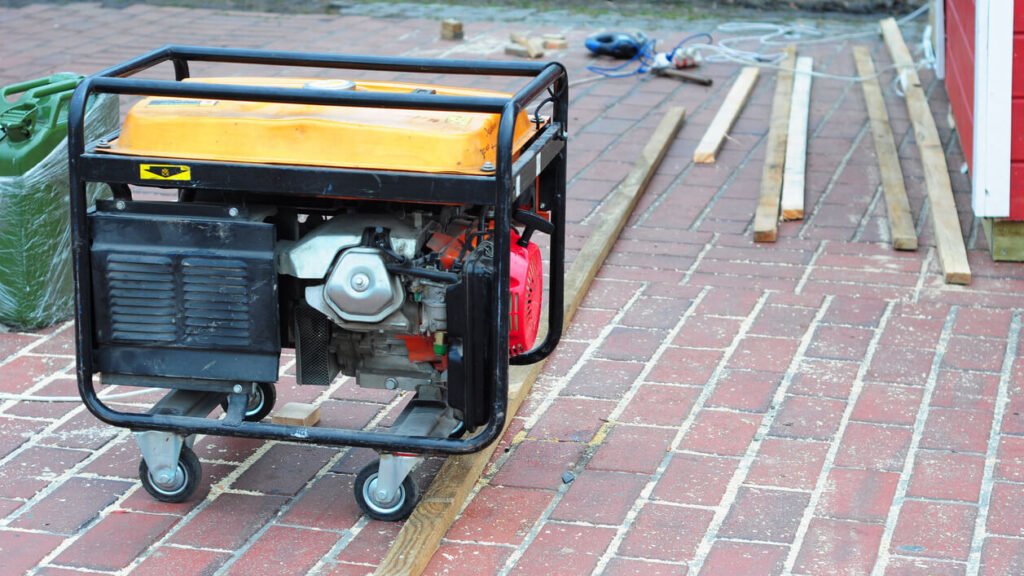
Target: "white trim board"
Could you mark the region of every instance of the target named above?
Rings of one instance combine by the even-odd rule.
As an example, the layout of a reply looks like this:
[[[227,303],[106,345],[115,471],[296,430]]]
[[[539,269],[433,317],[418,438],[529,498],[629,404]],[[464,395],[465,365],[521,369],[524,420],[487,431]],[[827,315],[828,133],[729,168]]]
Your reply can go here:
[[[932,17],[931,19],[933,28],[932,35],[932,40],[935,59],[934,68],[937,78],[944,80],[946,76],[945,63],[945,41],[946,37],[945,10],[945,0],[933,0],[931,7]]]
[[[1011,0],[977,0],[975,19],[974,110],[972,173],[972,206],[976,217],[1009,217],[1010,203],[1010,176],[1011,142],[1014,7]]]

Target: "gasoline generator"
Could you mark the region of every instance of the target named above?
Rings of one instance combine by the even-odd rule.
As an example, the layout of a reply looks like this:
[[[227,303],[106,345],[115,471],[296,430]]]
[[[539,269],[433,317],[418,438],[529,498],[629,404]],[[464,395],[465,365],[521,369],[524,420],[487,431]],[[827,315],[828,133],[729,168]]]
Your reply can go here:
[[[192,446],[197,433],[372,448],[380,457],[357,474],[354,490],[359,505],[372,519],[395,520],[407,517],[420,498],[410,473],[426,454],[463,454],[481,450],[498,438],[508,417],[509,364],[534,364],[550,354],[560,339],[563,316],[567,71],[558,63],[479,62],[169,46],[86,78],[75,90],[68,112],[78,386],[86,407],[103,422],[131,429],[141,451],[140,480],[154,498],[171,503],[187,500],[199,484],[201,469]],[[342,374],[364,387],[393,390],[411,397],[391,427],[359,430],[279,424],[267,419],[274,405],[283,349],[294,349],[296,382],[301,385],[329,386]],[[351,71],[383,71],[405,78],[414,74],[522,78],[514,94],[416,83],[351,79]],[[87,98],[98,93],[140,96],[114,134],[87,143],[84,123]],[[333,77],[190,77],[190,63],[213,62],[327,69]],[[111,385],[167,390],[147,411],[112,408],[96,388]],[[108,184],[113,197],[88,208],[86,183]],[[174,79],[140,79],[137,74],[169,61]],[[165,201],[138,199],[140,186],[170,189]]]

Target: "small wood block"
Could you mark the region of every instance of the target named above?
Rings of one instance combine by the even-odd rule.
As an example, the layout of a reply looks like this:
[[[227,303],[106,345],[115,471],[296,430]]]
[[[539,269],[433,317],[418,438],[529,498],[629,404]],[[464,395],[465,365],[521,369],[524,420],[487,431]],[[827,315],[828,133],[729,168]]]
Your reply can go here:
[[[564,35],[560,34],[545,34],[543,37],[543,48],[551,50],[562,50],[568,48],[568,42]]]
[[[277,410],[272,415],[272,423],[288,425],[308,427],[314,426],[320,421],[320,407],[309,404],[294,402],[289,402]]]
[[[507,55],[525,58],[529,58],[529,53],[526,47],[516,44],[506,44],[503,52]]]
[[[442,21],[441,26],[441,38],[444,40],[462,40],[464,36],[463,22],[455,19],[447,19]]]
[[[511,42],[525,48],[529,58],[538,58],[543,57],[544,51],[543,40],[539,37],[528,37],[524,34],[512,33],[510,37]],[[506,46],[506,54],[510,53]]]

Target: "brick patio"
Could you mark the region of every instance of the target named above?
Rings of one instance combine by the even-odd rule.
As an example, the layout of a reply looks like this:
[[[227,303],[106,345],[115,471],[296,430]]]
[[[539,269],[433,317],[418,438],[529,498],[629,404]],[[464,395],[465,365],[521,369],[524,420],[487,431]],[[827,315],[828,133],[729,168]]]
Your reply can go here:
[[[580,247],[605,196],[627,172],[668,105],[686,105],[690,117],[563,340],[427,571],[432,574],[853,575],[1024,574],[1024,367],[1019,304],[1024,267],[991,263],[971,210],[968,178],[959,172],[963,156],[946,123],[946,92],[930,71],[922,71],[946,150],[975,278],[969,288],[945,286],[939,273],[918,154],[902,100],[883,82],[922,247],[917,253],[895,253],[888,247],[885,205],[859,85],[816,79],[813,90],[806,221],[781,225],[778,244],[753,245],[750,230],[761,172],[774,82],[767,69],[715,166],[694,166],[689,158],[738,70],[730,64],[704,67],[716,83],[709,89],[665,79],[605,81],[581,85],[572,93],[570,159],[570,248]],[[3,574],[364,574],[373,571],[401,527],[362,518],[350,494],[355,472],[372,456],[366,451],[206,437],[195,441],[207,478],[197,497],[182,506],[152,501],[137,482],[138,451],[127,432],[100,424],[77,403],[0,402],[0,563]],[[75,3],[0,9],[0,85],[65,69],[88,73],[170,42],[284,49],[501,58],[500,45],[521,23],[468,22],[465,45],[440,42],[437,21],[312,15],[274,15],[134,6],[120,11]],[[0,334],[0,393],[74,396],[75,392],[70,324],[39,332]],[[402,399],[340,381],[328,389],[293,386],[287,375],[279,385],[280,401],[319,401],[326,426],[386,426],[396,415]],[[849,42],[804,46],[820,71],[854,74]],[[588,61],[578,47],[590,30],[570,23],[541,30],[566,32],[574,49],[556,55],[578,79]],[[866,37],[879,67],[891,62],[879,38]],[[685,23],[655,35],[674,43],[689,30]],[[237,74],[237,67],[197,68],[199,74]],[[425,486],[439,463],[433,460],[417,474]]]

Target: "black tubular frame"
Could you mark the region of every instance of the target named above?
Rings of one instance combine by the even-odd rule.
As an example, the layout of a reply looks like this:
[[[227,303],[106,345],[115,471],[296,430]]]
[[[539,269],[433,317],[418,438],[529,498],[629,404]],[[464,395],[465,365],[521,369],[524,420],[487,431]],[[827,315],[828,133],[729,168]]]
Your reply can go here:
[[[509,62],[484,62],[231,49],[169,45],[85,78],[73,94],[68,112],[71,225],[75,295],[75,324],[78,388],[85,405],[100,421],[135,430],[157,430],[184,434],[207,434],[365,447],[391,452],[462,454],[479,451],[499,437],[508,416],[508,365],[539,362],[552,352],[562,335],[563,315],[566,149],[565,144],[568,115],[568,81],[565,68],[559,63]],[[139,180],[139,163],[187,161],[193,174],[188,187],[233,190],[270,197],[369,199],[398,202],[467,203],[494,206],[497,286],[510,286],[511,216],[521,187],[540,177],[543,191],[550,199],[551,237],[547,334],[533,350],[509,359],[509,292],[496,289],[497,320],[494,356],[495,397],[487,423],[479,432],[465,439],[415,437],[348,429],[310,428],[259,422],[226,423],[222,420],[173,415],[124,413],[110,408],[97,395],[93,381],[93,312],[89,221],[87,217],[86,182],[153,186],[155,182]],[[97,153],[86,148],[84,120],[89,96],[99,93],[287,103],[492,113],[500,115],[495,173],[484,176],[345,169],[136,157]],[[422,94],[389,94],[180,82],[189,76],[189,62],[211,62],[431,74],[514,76],[530,79],[511,98]],[[551,120],[515,161],[513,143],[516,118],[525,107],[539,97],[552,101]],[[129,77],[165,62],[173,63],[175,81],[133,79]],[[181,181],[155,184],[177,188]]]

